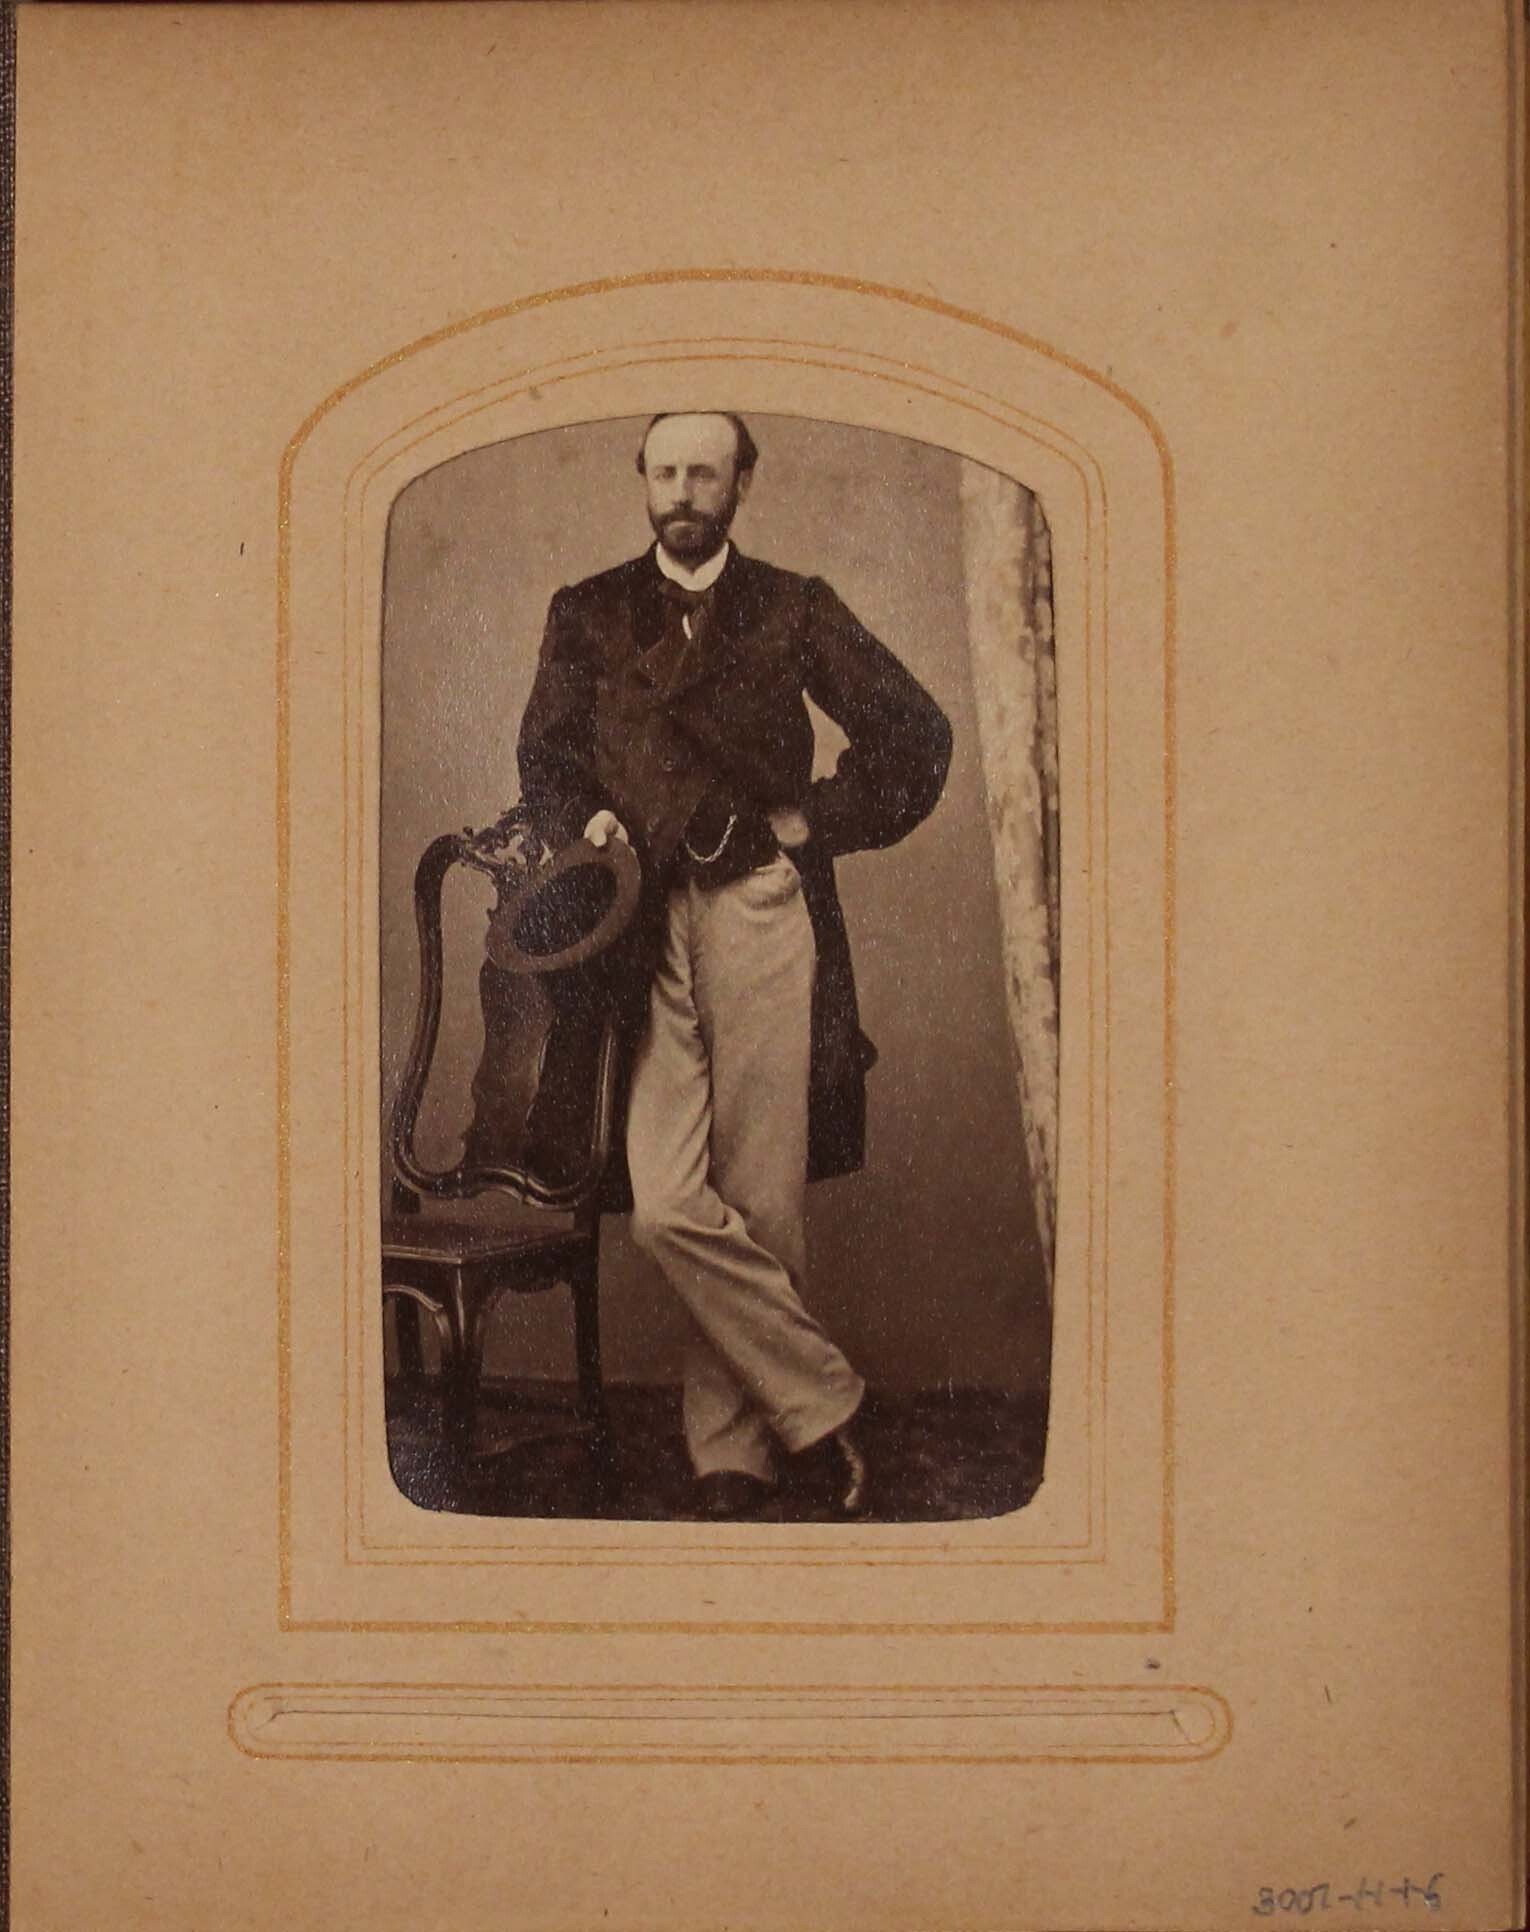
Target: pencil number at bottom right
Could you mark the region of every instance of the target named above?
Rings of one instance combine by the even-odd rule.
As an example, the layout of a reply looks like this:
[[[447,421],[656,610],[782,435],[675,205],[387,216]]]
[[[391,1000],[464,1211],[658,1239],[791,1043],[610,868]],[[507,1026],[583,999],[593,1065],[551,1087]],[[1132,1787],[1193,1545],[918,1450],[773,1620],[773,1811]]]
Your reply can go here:
[[[1397,1882],[1364,1878],[1350,1888],[1341,1890],[1338,1884],[1326,1881],[1301,1887],[1276,1888],[1262,1885],[1250,1910],[1255,1916],[1270,1917],[1284,1912],[1303,1916],[1346,1906],[1353,1911],[1379,1907],[1392,1898],[1410,1906],[1419,1905],[1431,1912],[1440,1910],[1443,1872],[1435,1872],[1423,1884],[1405,1876]]]

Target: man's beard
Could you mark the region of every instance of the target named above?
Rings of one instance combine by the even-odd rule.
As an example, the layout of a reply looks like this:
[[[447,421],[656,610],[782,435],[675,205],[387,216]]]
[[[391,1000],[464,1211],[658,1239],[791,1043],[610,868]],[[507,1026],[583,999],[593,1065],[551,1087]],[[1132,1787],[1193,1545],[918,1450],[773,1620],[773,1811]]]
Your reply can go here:
[[[678,562],[690,568],[698,566],[716,554],[726,540],[737,506],[737,496],[735,492],[719,513],[707,516],[695,510],[657,515],[650,511],[651,526],[664,549]]]

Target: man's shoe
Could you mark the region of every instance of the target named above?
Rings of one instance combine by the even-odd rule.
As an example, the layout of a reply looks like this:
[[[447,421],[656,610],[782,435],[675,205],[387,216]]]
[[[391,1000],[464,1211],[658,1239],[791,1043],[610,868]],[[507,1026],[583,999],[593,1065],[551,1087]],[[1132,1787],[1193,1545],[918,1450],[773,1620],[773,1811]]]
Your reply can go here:
[[[832,1439],[837,1453],[839,1467],[836,1485],[836,1501],[843,1514],[849,1517],[863,1515],[870,1506],[870,1476],[864,1449],[849,1425],[836,1431]]]
[[[698,1478],[695,1486],[699,1513],[704,1519],[716,1521],[736,1520],[754,1515],[768,1503],[774,1494],[774,1484],[743,1471],[724,1470],[707,1473]]]
[[[829,1508],[836,1516],[853,1517],[865,1514],[870,1505],[870,1477],[865,1451],[852,1426],[848,1424],[793,1456],[790,1478],[808,1506],[818,1509]]]

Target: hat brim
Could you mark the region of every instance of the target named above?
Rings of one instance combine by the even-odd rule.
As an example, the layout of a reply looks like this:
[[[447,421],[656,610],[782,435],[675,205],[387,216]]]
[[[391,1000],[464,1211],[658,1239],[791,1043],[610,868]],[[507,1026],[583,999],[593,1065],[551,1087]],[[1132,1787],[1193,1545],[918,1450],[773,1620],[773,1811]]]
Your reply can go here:
[[[548,866],[538,870],[522,891],[502,897],[491,918],[487,942],[488,958],[501,971],[523,974],[548,974],[583,964],[604,951],[626,930],[636,909],[641,881],[640,864],[628,844],[613,837],[601,848],[582,838],[561,849]]]

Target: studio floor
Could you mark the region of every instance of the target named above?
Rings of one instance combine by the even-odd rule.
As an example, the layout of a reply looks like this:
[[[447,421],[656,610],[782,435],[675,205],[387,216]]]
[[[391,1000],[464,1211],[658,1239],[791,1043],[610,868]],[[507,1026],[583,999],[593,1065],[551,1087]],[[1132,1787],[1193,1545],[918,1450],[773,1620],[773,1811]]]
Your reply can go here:
[[[479,1450],[464,1476],[441,1451],[440,1404],[429,1385],[390,1380],[388,1395],[390,1460],[401,1491],[421,1507],[493,1516],[608,1518],[656,1521],[692,1520],[698,1513],[681,1431],[679,1390],[620,1383],[607,1387],[612,1446],[603,1464],[578,1434],[535,1438],[533,1432],[556,1418],[557,1393],[542,1385],[496,1385],[485,1390],[478,1421]],[[1030,1502],[1042,1478],[1046,1425],[1045,1397],[974,1389],[945,1389],[917,1393],[869,1392],[857,1427],[874,1477],[869,1521],[906,1522],[984,1518],[1013,1512]],[[834,1521],[832,1501],[813,1480],[810,1457],[800,1472],[790,1467],[758,1521]]]

